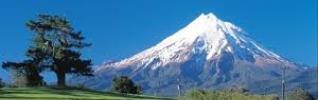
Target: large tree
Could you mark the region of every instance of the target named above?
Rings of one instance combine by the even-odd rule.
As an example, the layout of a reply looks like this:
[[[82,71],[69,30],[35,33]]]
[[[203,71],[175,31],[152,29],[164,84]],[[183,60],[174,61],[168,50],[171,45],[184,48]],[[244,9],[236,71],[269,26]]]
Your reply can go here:
[[[88,75],[86,76],[92,75],[92,70],[90,66],[91,64],[91,60],[86,60],[81,58],[81,54],[80,51],[82,48],[90,46],[91,44],[83,42],[85,38],[82,36],[81,32],[75,31],[68,20],[66,18],[54,15],[38,15],[37,19],[31,20],[26,24],[29,29],[33,32],[35,32],[35,36],[33,40],[32,48],[39,51],[31,52],[30,55],[41,56],[40,62],[45,64],[40,68],[43,69],[47,69],[54,72],[57,77],[57,82],[58,86],[65,87],[65,82],[66,74],[71,73],[81,75]]]

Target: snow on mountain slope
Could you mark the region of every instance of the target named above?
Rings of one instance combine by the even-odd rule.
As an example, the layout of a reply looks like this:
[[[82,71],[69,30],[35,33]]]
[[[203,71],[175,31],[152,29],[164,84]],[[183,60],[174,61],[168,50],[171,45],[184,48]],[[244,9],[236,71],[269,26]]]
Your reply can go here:
[[[114,64],[110,66],[122,67],[126,67],[124,66],[135,63],[139,63],[146,66],[139,66],[141,67],[145,67],[154,60],[160,60],[156,65],[150,66],[153,70],[160,66],[164,66],[167,64],[177,62],[183,62],[189,59],[189,56],[198,52],[206,52],[206,60],[211,60],[215,59],[220,56],[221,52],[225,51],[232,53],[235,57],[253,62],[259,57],[264,58],[269,61],[280,61],[285,62],[287,61],[276,54],[263,48],[257,44],[252,40],[245,36],[246,33],[240,28],[228,22],[223,21],[218,19],[214,14],[211,13],[207,14],[202,14],[196,19],[184,28],[172,35],[153,47],[142,52],[130,58],[124,60]],[[104,67],[101,67],[97,70],[103,70]]]

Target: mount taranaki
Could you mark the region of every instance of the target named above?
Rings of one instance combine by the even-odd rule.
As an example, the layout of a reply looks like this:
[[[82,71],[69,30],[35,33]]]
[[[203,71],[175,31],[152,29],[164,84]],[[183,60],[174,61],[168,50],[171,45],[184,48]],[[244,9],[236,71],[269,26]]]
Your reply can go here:
[[[177,95],[178,91],[177,86],[180,85],[183,93],[187,90],[195,88],[202,89],[218,89],[242,87],[246,88],[255,93],[278,93],[280,89],[283,69],[285,68],[286,76],[286,86],[287,90],[299,87],[304,88],[312,93],[317,93],[318,87],[314,84],[317,84],[315,72],[316,68],[308,68],[307,66],[298,64],[288,60],[264,48],[248,37],[246,32],[229,22],[218,19],[213,13],[202,14],[188,25],[162,41],[156,45],[137,54],[129,58],[116,62],[111,62],[100,65],[94,73],[95,77],[73,77],[68,81],[72,84],[79,84],[84,85],[93,89],[101,90],[110,89],[113,77],[123,75],[131,77],[136,83],[142,87],[145,93],[150,94],[156,93],[160,95]]]

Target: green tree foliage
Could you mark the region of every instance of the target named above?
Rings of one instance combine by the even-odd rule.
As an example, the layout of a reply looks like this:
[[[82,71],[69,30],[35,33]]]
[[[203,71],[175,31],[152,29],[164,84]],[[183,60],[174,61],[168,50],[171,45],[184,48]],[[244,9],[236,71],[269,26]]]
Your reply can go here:
[[[47,66],[41,61],[44,60],[46,57],[47,59],[47,52],[41,50],[36,48],[33,48],[31,45],[26,52],[25,55],[27,56],[27,60],[25,60],[21,62],[13,62],[7,61],[9,62],[3,62],[2,67],[7,70],[10,71],[11,71],[12,81],[12,86],[40,86],[45,85],[43,79],[43,78],[40,74],[43,70],[44,69],[40,67],[43,66]]]
[[[28,81],[26,77],[27,76],[23,74],[22,68],[11,68],[7,71],[9,71],[11,76],[10,75],[11,79],[10,87],[23,87],[27,86],[28,82],[27,84]]]
[[[125,76],[119,76],[121,77],[116,77],[113,79],[112,88],[113,91],[121,93],[139,94],[143,93],[142,92],[142,91],[141,87],[135,85],[134,83],[129,77]]]
[[[296,89],[294,90],[290,93],[287,95],[287,100],[315,100],[313,96],[309,93],[306,91],[302,89]]]
[[[269,96],[271,95],[266,96],[256,95],[252,95],[245,92],[233,91],[227,91],[229,90],[221,91],[210,91],[200,90],[194,89],[196,90],[192,90],[188,92],[187,92],[185,96],[178,98],[181,100],[278,100],[278,97],[274,96]]]
[[[38,67],[38,64],[34,63],[34,61],[32,60],[24,60],[26,61],[15,63],[17,62],[3,62],[3,68],[4,68],[11,71],[12,81],[12,86],[18,86],[16,87],[23,86],[40,86],[44,85],[44,82],[42,76],[39,75],[40,71]]]
[[[75,31],[68,20],[66,18],[54,15],[39,15],[37,19],[29,21],[26,25],[31,31],[36,33],[34,38],[32,47],[34,51],[28,54],[34,56],[39,56],[44,59],[39,59],[40,62],[46,64],[43,66],[39,66],[43,69],[47,69],[54,72],[57,77],[57,82],[58,86],[65,87],[65,82],[66,74],[72,73],[70,74],[84,75],[88,76],[92,75],[92,70],[89,66],[91,65],[91,60],[86,60],[82,59],[80,51],[82,48],[90,46],[92,44],[85,43],[83,42],[85,38],[81,35],[81,32]]]

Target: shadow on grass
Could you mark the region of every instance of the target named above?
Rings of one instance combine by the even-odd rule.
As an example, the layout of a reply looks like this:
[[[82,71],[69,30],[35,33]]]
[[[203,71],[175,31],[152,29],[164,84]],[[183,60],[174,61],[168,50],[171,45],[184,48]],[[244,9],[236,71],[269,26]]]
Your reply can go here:
[[[15,92],[11,91],[0,91],[0,95],[3,94],[44,94],[42,93],[37,93],[24,91],[13,91]]]
[[[79,95],[75,93],[71,92],[73,91],[65,90],[57,90],[49,89],[45,89],[40,91],[51,94],[64,95],[72,96],[76,96],[79,97],[77,96],[83,97],[83,95]]]
[[[130,94],[117,93],[111,92],[105,92],[99,91],[88,89],[83,88],[71,87],[64,88],[50,87],[50,89],[64,91],[79,91],[91,94],[91,95],[95,95],[110,96],[123,97],[135,99],[150,99],[165,100],[177,100],[172,98],[157,97],[153,97],[140,95]]]
[[[118,93],[106,92],[98,91],[84,88],[70,87],[66,87],[62,88],[56,87],[52,86],[54,87],[47,87],[53,90],[65,91],[72,92],[83,92],[88,93],[92,95],[96,95],[109,96],[123,97],[132,98],[150,99],[159,99],[161,98],[152,97],[148,97],[135,95],[123,94]]]
[[[80,96],[82,95],[77,95],[70,92],[62,91],[55,90],[51,89],[37,88],[33,88],[35,89],[30,88],[30,90],[28,89],[19,89],[21,90],[17,89],[13,89],[8,91],[9,90],[4,90],[0,91],[0,94],[47,94],[45,93],[50,94],[64,95],[75,96]],[[32,90],[37,90],[35,91]]]
[[[12,99],[10,98],[23,99],[63,99],[67,99],[78,100],[76,97],[83,97],[84,99],[79,99],[79,100],[83,100],[86,98],[85,97],[94,96],[94,95],[99,96],[121,97],[123,97],[129,99],[146,99],[165,100],[174,100],[176,99],[160,97],[155,97],[139,95],[129,94],[125,94],[109,92],[96,91],[94,90],[79,88],[68,87],[66,88],[48,87],[37,87],[35,88],[16,88],[4,90],[0,90],[0,99],[3,98]],[[59,95],[64,96],[72,96],[76,98],[69,97],[61,98],[63,97],[58,98],[44,97],[1,97],[1,94],[34,94],[38,95],[45,94]],[[93,100],[101,100],[99,99],[91,99],[87,98],[86,99]]]
[[[108,92],[103,92],[104,94],[107,93],[109,95],[123,97],[133,98],[146,99],[151,99],[166,100],[176,100],[171,98],[156,97],[149,97],[141,95],[127,94],[118,93]]]
[[[1,97],[1,96],[0,94],[0,99],[18,99],[25,100],[26,99],[31,100],[35,99],[46,100],[108,100],[106,99],[96,99],[82,98],[84,99],[76,98],[69,98],[55,97]],[[113,100],[122,100],[120,99],[110,99]]]

